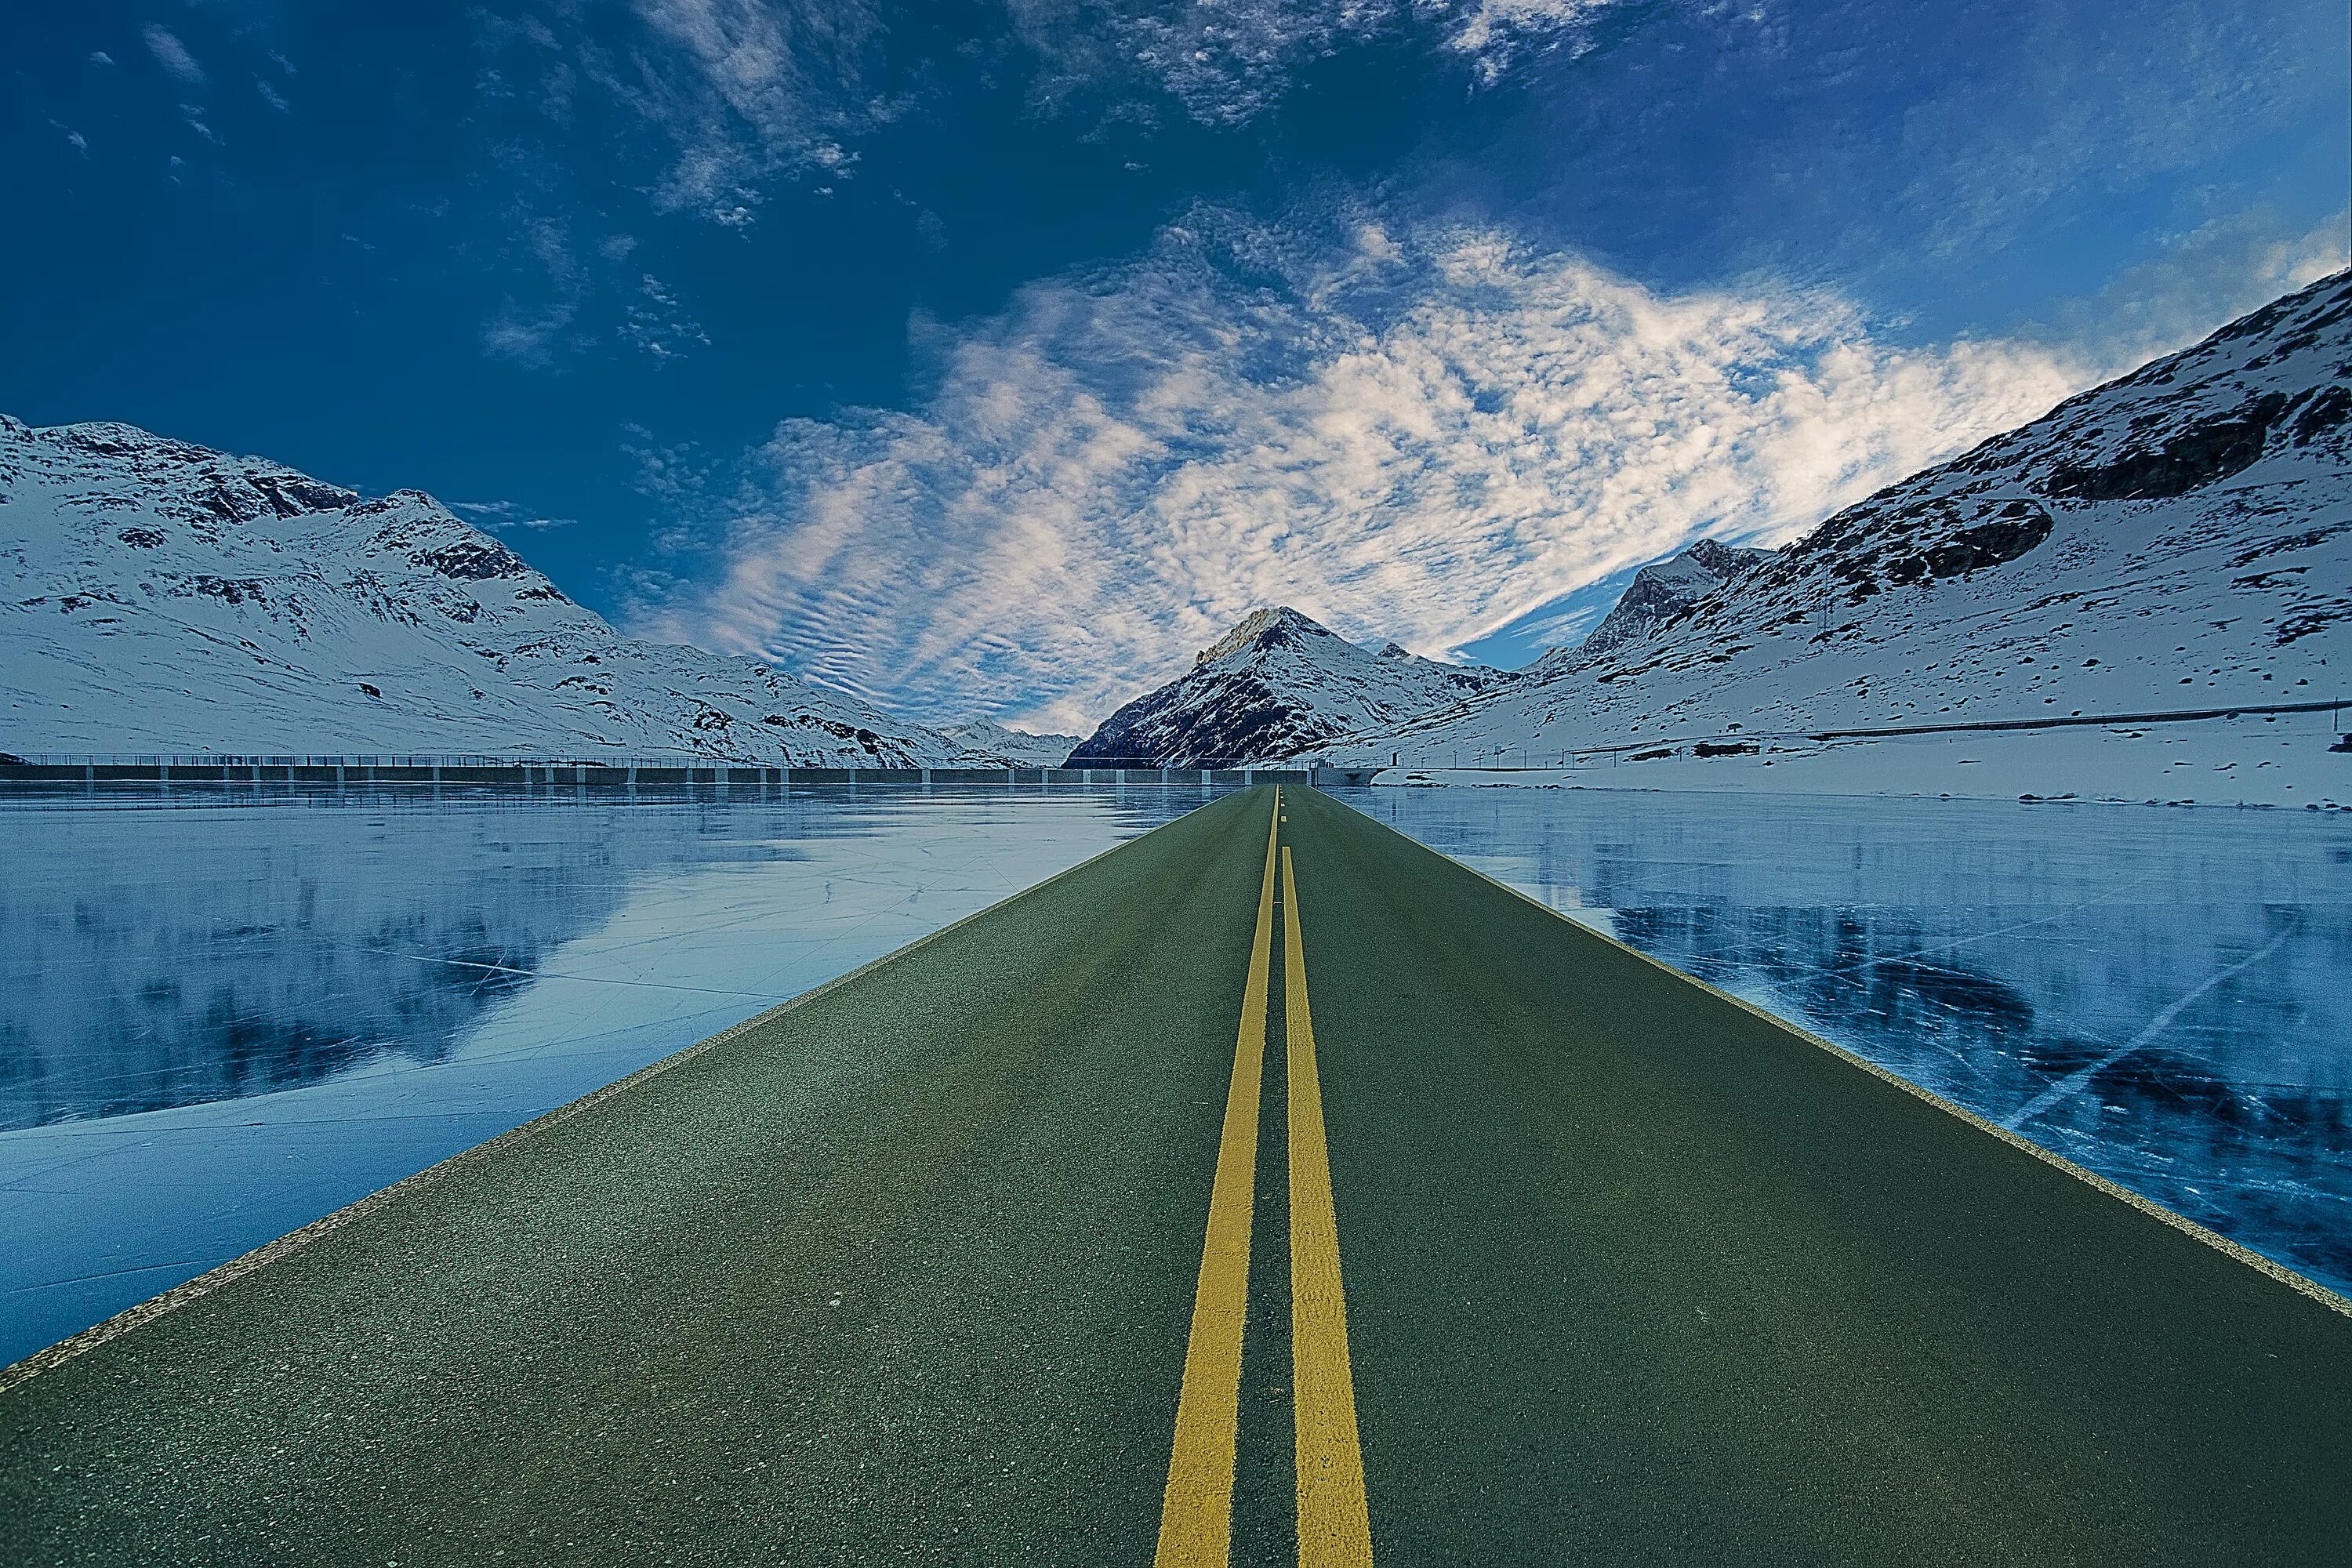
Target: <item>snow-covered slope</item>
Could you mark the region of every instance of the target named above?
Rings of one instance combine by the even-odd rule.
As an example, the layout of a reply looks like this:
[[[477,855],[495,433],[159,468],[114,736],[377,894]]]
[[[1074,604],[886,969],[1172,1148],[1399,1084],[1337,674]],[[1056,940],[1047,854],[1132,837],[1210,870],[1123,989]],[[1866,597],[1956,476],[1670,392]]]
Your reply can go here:
[[[626,639],[499,543],[413,489],[372,500],[259,458],[236,458],[111,423],[36,429],[0,415],[0,749],[19,753],[471,754],[555,759],[680,755],[802,765],[899,765],[957,762],[965,750],[945,737],[752,660]]]
[[[1417,657],[1393,642],[1376,653],[1349,642],[1294,610],[1283,607],[1255,610],[1197,658],[1194,666],[1180,679],[1122,707],[1068,758],[1074,765],[1097,762],[1186,766],[1227,766],[1301,754],[1332,737],[1403,720],[1480,691],[1503,677],[1483,667],[1456,667]]]
[[[1844,729],[2252,706],[2336,697],[2352,670],[2352,273],[2339,273],[2242,319],[2197,345],[2065,402],[2045,416],[1840,511],[1796,543],[1737,566],[1714,585],[1589,656],[1549,659],[1461,709],[1360,734],[1332,754],[1358,762],[1538,760],[1609,745]]]
[[[1036,734],[1003,726],[984,718],[943,728],[940,732],[967,752],[964,761],[974,764],[992,763],[1021,767],[1059,767],[1079,743],[1082,737],[1055,733]]]

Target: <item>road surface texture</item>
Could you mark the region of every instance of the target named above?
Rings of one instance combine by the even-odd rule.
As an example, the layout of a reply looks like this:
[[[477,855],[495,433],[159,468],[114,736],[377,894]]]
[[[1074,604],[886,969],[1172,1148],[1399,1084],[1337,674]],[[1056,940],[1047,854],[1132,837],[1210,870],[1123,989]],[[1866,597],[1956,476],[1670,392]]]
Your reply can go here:
[[[2344,1562],[2352,1527],[2352,1323],[2340,1302],[2250,1261],[1303,788],[1237,794],[358,1207],[149,1311],[15,1368],[0,1395],[0,1563],[2186,1563]]]

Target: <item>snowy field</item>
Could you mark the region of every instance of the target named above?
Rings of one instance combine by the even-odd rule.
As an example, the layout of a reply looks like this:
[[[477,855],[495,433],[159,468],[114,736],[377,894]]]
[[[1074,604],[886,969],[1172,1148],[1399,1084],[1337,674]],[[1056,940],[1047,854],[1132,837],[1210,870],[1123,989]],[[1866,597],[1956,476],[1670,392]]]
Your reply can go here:
[[[1936,796],[2352,810],[2352,749],[2335,750],[2342,742],[2326,711],[2169,724],[1948,733],[1829,742],[1720,736],[1704,756],[1691,742],[1585,757],[1570,767],[1545,767],[1540,753],[1503,752],[1480,758],[1486,766],[1449,767],[1443,753],[1427,765],[1382,768],[1373,782],[1382,785],[1444,784],[1845,795]]]

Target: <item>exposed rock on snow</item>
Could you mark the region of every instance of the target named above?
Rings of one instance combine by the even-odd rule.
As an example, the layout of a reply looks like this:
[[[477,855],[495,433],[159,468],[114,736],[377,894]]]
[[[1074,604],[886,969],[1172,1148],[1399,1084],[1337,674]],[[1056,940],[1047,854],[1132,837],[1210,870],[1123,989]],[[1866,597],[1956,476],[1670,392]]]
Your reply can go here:
[[[1361,732],[1331,752],[1354,762],[1537,760],[1615,745],[1674,746],[1655,755],[1696,756],[1696,741],[1745,735],[2267,705],[2339,696],[2352,658],[2352,273],[2338,273],[2226,327],[2200,343],[2067,401],[2044,416],[1842,510],[1790,546],[1742,564],[1686,599],[1666,593],[1609,617],[1625,635],[1571,658],[1551,658],[1457,710]],[[1748,768],[1751,787],[1772,787],[1789,769]],[[2007,793],[2063,791],[2063,781],[2011,782]],[[2011,748],[2019,756],[2071,753],[2054,745]],[[2332,793],[2352,800],[2352,779]]]
[[[1304,753],[1337,735],[1403,720],[1474,695],[1504,677],[1483,667],[1456,667],[1421,658],[1392,643],[1376,653],[1354,645],[1291,608],[1255,610],[1196,658],[1195,665],[1180,679],[1124,706],[1069,756],[1072,765],[1110,761],[1136,765],[1232,766]]]
[[[958,742],[754,660],[626,639],[503,546],[414,489],[371,500],[263,459],[233,457],[111,423],[36,429],[0,415],[0,749],[20,753],[468,754],[553,759],[677,756],[800,765],[919,765],[961,760]]]

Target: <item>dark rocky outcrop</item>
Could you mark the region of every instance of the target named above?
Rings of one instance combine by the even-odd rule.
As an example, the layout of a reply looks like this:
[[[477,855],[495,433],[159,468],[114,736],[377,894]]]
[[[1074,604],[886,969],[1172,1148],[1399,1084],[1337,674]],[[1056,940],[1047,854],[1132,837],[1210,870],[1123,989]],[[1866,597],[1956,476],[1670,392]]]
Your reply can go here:
[[[2272,426],[2287,405],[2285,395],[2269,392],[2227,415],[2197,421],[2175,431],[2153,447],[2134,447],[2095,466],[2058,465],[2044,484],[2045,492],[2053,497],[2096,501],[2174,498],[2235,474],[2260,458]]]

